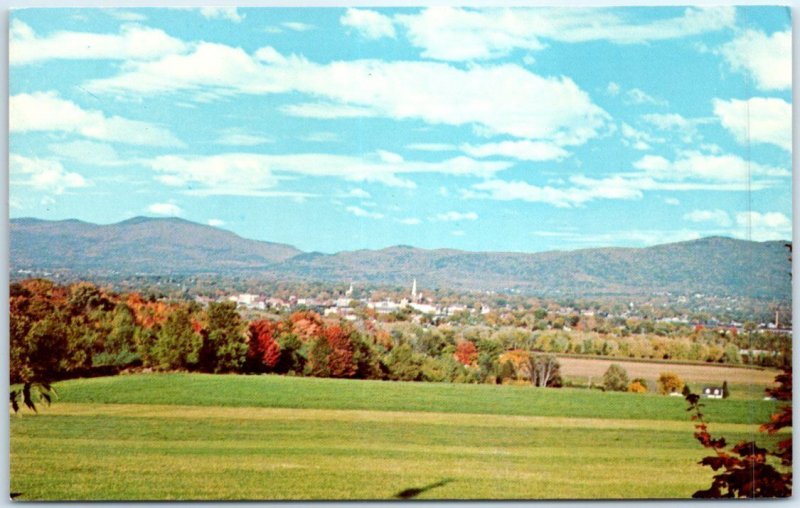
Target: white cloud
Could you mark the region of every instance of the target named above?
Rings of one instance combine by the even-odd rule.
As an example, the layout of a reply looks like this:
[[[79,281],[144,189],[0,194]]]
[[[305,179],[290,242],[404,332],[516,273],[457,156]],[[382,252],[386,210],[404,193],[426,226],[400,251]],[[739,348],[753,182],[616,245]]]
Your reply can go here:
[[[755,177],[778,178],[791,176],[790,171],[782,168],[771,167],[748,161],[736,155],[710,155],[695,151],[681,152],[677,160],[671,161],[661,156],[647,155],[633,163],[634,167],[643,171],[649,176],[661,180],[679,181],[689,179],[722,182],[745,182]]]
[[[791,88],[792,82],[792,37],[791,30],[776,32],[769,36],[762,32],[753,30],[747,30],[721,48],[721,52],[733,70],[745,72],[754,79],[756,86],[762,90],[787,90]]]
[[[568,188],[558,188],[550,186],[539,186],[520,181],[489,180],[473,185],[472,190],[462,191],[462,196],[466,198],[489,199],[504,201],[512,201],[516,200],[543,203],[562,208],[575,207],[596,199],[639,199],[643,196],[641,191],[622,178],[616,177],[603,180],[578,179],[578,184]]]
[[[453,144],[441,143],[413,143],[405,146],[405,148],[409,150],[422,151],[434,152],[447,151],[454,151],[459,150],[457,146]]]
[[[210,219],[206,222],[209,226],[218,227],[225,225],[225,221],[218,219]]]
[[[691,36],[732,27],[735,23],[735,7],[709,8],[688,8],[679,16],[643,23],[625,17],[610,10],[598,9],[533,8],[529,9],[483,9],[479,11],[452,7],[431,7],[417,14],[395,16],[395,20],[407,28],[408,38],[413,45],[422,49],[423,56],[441,60],[465,61],[503,57],[515,49],[538,50],[545,47],[544,38],[564,42],[580,42],[603,40],[619,44],[629,44]]]
[[[462,230],[455,230],[451,231],[451,233],[452,236],[460,237],[465,236],[466,233]]]
[[[697,126],[710,123],[714,122],[714,118],[696,118],[688,119],[676,113],[655,113],[642,115],[643,120],[653,125],[660,130],[669,132],[678,137],[685,143],[694,144],[701,138],[698,133]]]
[[[86,179],[80,174],[66,171],[60,162],[52,160],[36,158],[30,158],[15,154],[9,154],[10,182],[14,184],[30,186],[37,190],[58,194],[62,194],[67,189],[84,187],[88,185]],[[17,181],[17,177],[23,178]]]
[[[364,117],[368,117],[377,115],[374,111],[367,107],[353,106],[331,103],[302,103],[298,104],[285,105],[279,108],[281,112],[288,115],[307,118],[326,119]]]
[[[413,218],[409,218],[399,219],[398,222],[399,222],[406,225],[417,225],[421,224],[421,220],[419,218],[415,218],[411,217]]]
[[[680,205],[680,200],[679,200],[676,198],[664,198],[664,200],[665,204],[673,206],[677,206]]]
[[[635,129],[627,123],[623,122],[621,127],[622,143],[637,150],[644,151],[651,149],[653,143],[663,143],[665,139],[655,137],[643,131]]]
[[[73,102],[59,98],[57,92],[46,92],[24,93],[12,96],[9,100],[9,125],[11,133],[19,133],[39,131],[54,131],[79,134],[92,139],[139,145],[162,146],[182,146],[183,144],[168,130],[147,122],[131,120],[117,116],[107,116],[99,110],[85,110]]]
[[[372,196],[366,191],[360,188],[353,188],[347,193],[342,197],[347,197],[363,199],[368,199]]]
[[[9,61],[11,65],[19,65],[55,59],[100,59],[129,61],[154,60],[169,54],[181,53],[187,50],[187,45],[180,40],[170,36],[161,30],[132,24],[123,25],[118,34],[106,34],[83,32],[56,32],[43,37],[38,36],[31,27],[18,19],[12,19],[9,32]]]
[[[104,9],[105,14],[106,13],[115,19],[123,21],[144,21],[148,18],[142,14],[130,11],[115,9]]]
[[[292,31],[301,32],[309,31],[315,28],[314,26],[306,23],[298,22],[284,22],[280,25]]]
[[[319,143],[327,143],[339,141],[341,139],[338,133],[323,131],[319,131],[317,132],[313,132],[306,135],[301,136],[300,139],[304,141]]]
[[[281,178],[296,175],[316,177],[334,177],[353,182],[375,182],[391,186],[413,188],[416,183],[401,176],[418,173],[435,173],[455,175],[488,177],[511,166],[510,162],[478,161],[465,157],[457,157],[437,162],[406,161],[389,152],[382,151],[362,157],[318,154],[269,155],[249,153],[232,153],[209,156],[187,157],[173,155],[156,157],[149,162],[150,167],[159,173],[158,180],[167,185],[184,187],[197,186],[207,194],[251,195],[275,187]]]
[[[76,141],[63,143],[56,143],[48,145],[48,149],[55,154],[61,157],[86,164],[102,166],[111,166],[128,164],[129,162],[121,159],[118,153],[112,146],[105,143],[100,143],[89,141],[80,140]]]
[[[395,30],[392,19],[373,10],[348,8],[344,15],[340,19],[341,24],[355,29],[362,36],[367,39],[376,40],[384,37],[395,38],[396,36]]]
[[[559,238],[561,241],[580,246],[590,245],[594,247],[601,246],[616,246],[622,244],[628,244],[640,246],[648,246],[700,239],[702,235],[698,231],[683,229],[681,230],[629,230],[615,231],[611,233],[594,233],[567,231],[539,231],[530,233],[535,236]]]
[[[147,207],[147,211],[154,214],[168,216],[178,216],[183,214],[183,210],[178,206],[173,203],[153,203]]]
[[[610,96],[616,96],[620,93],[621,89],[620,85],[614,82],[609,82],[606,89],[606,93]]]
[[[217,144],[229,146],[255,146],[275,142],[272,138],[260,135],[249,134],[244,132],[234,131],[226,131],[216,141]]]
[[[792,223],[790,218],[779,212],[770,212],[766,213],[754,212],[741,212],[736,214],[736,224],[745,230],[739,229],[735,231],[736,236],[747,238],[749,237],[756,241],[779,240],[790,240],[792,237]],[[752,229],[749,236],[747,230],[748,226]]]
[[[596,136],[611,117],[592,102],[588,94],[567,77],[542,77],[516,65],[474,66],[464,69],[433,62],[362,60],[316,64],[297,56],[284,57],[271,48],[261,48],[252,57],[240,49],[211,43],[200,43],[194,52],[186,55],[170,55],[156,62],[133,62],[116,76],[89,81],[85,87],[95,93],[169,93],[181,91],[202,92],[208,96],[236,93],[261,94],[295,92],[308,94],[328,101],[290,106],[284,111],[290,114],[323,118],[362,116],[379,116],[400,120],[408,119],[421,120],[429,124],[470,125],[490,134],[505,134],[519,138],[548,141],[561,145],[579,145]]]
[[[231,21],[235,23],[239,23],[243,20],[245,16],[239,13],[237,7],[225,6],[219,7],[200,7],[200,14],[207,19],[222,19]]]
[[[459,147],[468,155],[481,158],[492,156],[498,156],[509,157],[520,160],[531,161],[537,161],[560,160],[569,155],[567,151],[560,147],[552,143],[524,140],[520,141],[507,141],[478,145],[464,144]]]
[[[637,88],[633,88],[626,92],[625,97],[627,103],[639,105],[645,104],[660,105],[666,105],[667,103],[665,100],[656,98]]]
[[[455,222],[460,221],[469,220],[473,221],[478,219],[477,213],[473,212],[465,212],[465,213],[454,211],[450,211],[446,212],[437,214],[431,218],[431,220],[438,221],[451,222]]]
[[[382,219],[385,215],[378,213],[374,212],[370,212],[359,207],[355,206],[346,206],[346,211],[358,217],[367,218],[378,219]]]
[[[730,131],[738,142],[742,144],[755,143],[764,143],[776,145],[785,150],[791,152],[792,146],[792,105],[782,99],[754,97],[747,100],[741,100],[733,99],[728,101],[717,99],[713,101],[714,113],[719,119],[723,127]]]
[[[726,211],[718,209],[713,210],[694,210],[683,215],[683,219],[692,222],[698,223],[709,222],[722,227],[726,227],[731,225],[731,219]]]

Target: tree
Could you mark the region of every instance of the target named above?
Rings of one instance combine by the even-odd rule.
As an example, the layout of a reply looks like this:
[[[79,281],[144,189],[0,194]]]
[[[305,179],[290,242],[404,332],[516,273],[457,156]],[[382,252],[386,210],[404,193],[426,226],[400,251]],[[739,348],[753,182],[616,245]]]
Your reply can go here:
[[[203,345],[201,351],[201,364],[206,371],[223,372],[238,370],[244,363],[248,349],[248,343],[243,331],[243,325],[241,318],[236,310],[236,304],[232,302],[217,303],[213,302],[209,304],[207,312],[208,323],[204,335]]]
[[[629,385],[627,391],[633,393],[647,393],[648,389],[646,385],[644,385],[638,380],[633,380]]]
[[[332,377],[343,378],[352,377],[356,372],[356,366],[353,359],[353,346],[350,340],[350,333],[339,325],[333,325],[325,328],[324,334],[330,348],[330,352],[327,359],[328,363],[329,375]]]
[[[389,378],[393,380],[406,381],[417,381],[421,379],[422,375],[422,366],[424,357],[414,352],[412,348],[409,344],[403,344],[394,348],[386,358],[386,363],[389,373]]]
[[[671,393],[678,393],[682,390],[684,383],[676,374],[669,372],[661,373],[657,381],[658,390],[663,396]]]
[[[455,355],[457,360],[464,365],[469,366],[473,365],[476,361],[478,357],[478,352],[474,343],[470,341],[464,341],[457,344]]]
[[[531,355],[529,362],[529,371],[531,374],[531,381],[534,386],[541,387],[561,387],[560,365],[555,356],[547,354],[544,355]]]
[[[730,394],[727,381],[726,380],[723,382],[722,389],[722,393],[723,399],[725,399],[729,398]]]
[[[281,350],[275,339],[277,332],[277,326],[270,320],[262,319],[250,323],[248,330],[248,343],[247,362],[248,370],[259,372],[274,370],[280,360]]]
[[[623,367],[618,364],[611,364],[603,376],[603,384],[606,391],[627,391],[629,381],[627,373]]]
[[[689,393],[686,397],[696,429],[694,436],[704,447],[712,450],[715,454],[704,458],[698,463],[719,472],[713,477],[711,486],[707,489],[698,491],[693,494],[693,498],[775,498],[790,497],[792,493],[792,440],[791,436],[778,442],[776,451],[770,451],[751,442],[742,441],[726,451],[727,443],[724,438],[713,438],[708,431],[708,424],[705,420],[699,395]],[[792,411],[791,404],[786,404],[781,407],[779,412],[772,415],[771,420],[760,427],[760,431],[774,434],[783,429],[792,427]],[[792,378],[791,367],[785,366],[783,372],[776,377],[777,387],[767,390],[768,394],[779,400],[790,402],[792,397]],[[779,461],[781,470],[768,461],[769,457],[773,457]]]
[[[197,365],[202,344],[202,337],[196,333],[193,327],[188,309],[184,307],[179,307],[169,314],[165,323],[156,334],[156,341],[151,351],[153,359],[161,369],[187,369]]]

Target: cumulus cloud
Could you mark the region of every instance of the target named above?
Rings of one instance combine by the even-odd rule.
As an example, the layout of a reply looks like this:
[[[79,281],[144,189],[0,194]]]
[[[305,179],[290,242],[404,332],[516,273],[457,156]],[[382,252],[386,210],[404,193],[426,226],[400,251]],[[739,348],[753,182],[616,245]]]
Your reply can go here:
[[[642,90],[638,88],[634,88],[627,91],[625,95],[625,101],[630,104],[643,105],[641,104],[662,105],[668,104],[665,100],[653,97]]]
[[[790,240],[792,237],[792,223],[790,218],[779,212],[772,212],[764,213],[752,211],[753,212],[741,212],[736,214],[736,222],[740,229],[736,231],[736,235],[743,238],[750,238],[757,241],[778,240]],[[749,233],[747,228],[750,228]]]
[[[118,34],[104,34],[98,33],[62,31],[43,36],[37,35],[33,28],[18,19],[14,19],[11,23],[9,33],[9,61],[12,66],[57,59],[96,59],[133,61],[158,59],[165,55],[184,52],[189,47],[182,41],[172,37],[161,30],[133,24],[122,25]]]
[[[618,44],[630,44],[692,36],[734,26],[736,14],[733,7],[709,8],[687,8],[678,16],[647,22],[641,22],[608,9],[518,8],[490,9],[475,10],[451,7],[430,7],[416,14],[395,16],[395,21],[406,28],[409,41],[422,50],[422,55],[432,59],[459,61],[497,58],[505,56],[514,50],[541,50],[547,45],[542,41],[549,39],[561,42],[582,42],[603,40]]]
[[[733,70],[743,72],[752,77],[757,87],[762,90],[787,90],[791,88],[792,82],[792,37],[791,30],[776,32],[770,35],[754,30],[747,30],[721,48],[722,54]]]
[[[469,220],[473,221],[478,219],[477,213],[473,212],[464,212],[450,211],[446,212],[437,214],[430,219],[436,221],[453,222]]]
[[[683,219],[691,222],[700,223],[708,222],[723,227],[731,226],[731,219],[726,211],[718,209],[713,210],[694,210],[688,213],[684,214]]]
[[[280,25],[290,30],[298,32],[303,32],[312,30],[316,27],[310,24],[299,22],[284,22]]]
[[[268,155],[249,153],[232,153],[209,156],[188,157],[171,155],[157,157],[149,162],[150,167],[158,173],[157,179],[167,185],[187,187],[200,187],[207,194],[251,195],[253,191],[263,191],[277,186],[280,178],[295,175],[318,177],[334,177],[353,182],[375,182],[390,186],[412,188],[416,184],[403,176],[419,173],[436,173],[454,175],[488,177],[511,166],[510,162],[478,161],[465,157],[458,157],[438,162],[405,161],[395,154],[383,151],[363,157],[317,154]]]
[[[395,38],[396,36],[394,25],[392,19],[373,10],[363,9],[348,8],[344,15],[340,19],[340,23],[344,26],[350,27],[354,29],[362,36],[367,39],[376,40],[384,37]]]
[[[87,183],[86,179],[80,174],[66,171],[60,162],[46,159],[25,157],[17,154],[10,154],[9,158],[10,180],[12,184],[25,185],[41,191],[57,194],[62,194],[66,189],[85,187]]]
[[[520,201],[544,203],[561,208],[575,207],[597,199],[640,199],[643,195],[640,189],[620,177],[598,180],[577,177],[573,177],[572,187],[539,186],[522,181],[489,180],[473,185],[470,190],[462,191],[462,196],[466,198],[479,199],[488,199],[504,201]]]
[[[147,211],[154,214],[166,216],[177,216],[182,215],[184,211],[178,206],[173,203],[153,203],[147,207]]]
[[[755,143],[773,144],[791,153],[792,145],[792,105],[782,99],[755,97],[747,100],[741,100],[733,99],[728,101],[717,99],[713,101],[714,113],[724,128],[730,131],[738,142],[742,144]]]
[[[343,197],[357,198],[362,199],[368,199],[372,196],[368,192],[360,188],[354,188],[350,190],[350,191],[343,195]]]
[[[359,207],[355,206],[346,206],[346,211],[358,217],[367,218],[377,219],[381,219],[385,216],[383,214],[375,212],[371,212]]]
[[[225,221],[218,219],[210,219],[206,222],[209,226],[218,227],[225,225]]]
[[[590,245],[594,247],[606,245],[618,245],[622,242],[632,245],[641,246],[650,246],[660,244],[686,241],[699,239],[702,235],[697,231],[685,229],[675,230],[638,230],[624,230],[611,233],[593,233],[569,231],[537,231],[530,234],[537,236],[558,238],[562,242],[578,246]]]
[[[79,162],[83,164],[90,164],[101,166],[111,166],[128,164],[129,162],[122,159],[114,148],[110,144],[81,140],[63,143],[55,143],[48,145],[48,149],[57,156]]]
[[[162,146],[182,146],[183,144],[168,130],[151,123],[126,119],[118,116],[107,116],[99,110],[85,110],[73,102],[60,98],[56,92],[46,92],[24,93],[12,96],[9,100],[9,126],[12,133],[52,131],[78,134],[91,139],[139,145]]]
[[[588,94],[567,77],[542,77],[516,65],[473,66],[464,69],[436,62],[363,60],[317,64],[298,56],[285,57],[272,48],[262,48],[251,55],[240,49],[212,43],[200,43],[194,51],[185,55],[171,55],[154,62],[133,62],[118,75],[89,81],[85,87],[95,93],[147,94],[151,93],[202,92],[208,96],[236,93],[261,94],[297,92],[310,95],[323,101],[287,106],[283,111],[288,114],[318,118],[332,118],[362,116],[379,116],[397,120],[412,119],[432,124],[471,125],[489,134],[504,134],[519,138],[550,141],[559,145],[579,145],[596,136],[611,117],[592,102]]]

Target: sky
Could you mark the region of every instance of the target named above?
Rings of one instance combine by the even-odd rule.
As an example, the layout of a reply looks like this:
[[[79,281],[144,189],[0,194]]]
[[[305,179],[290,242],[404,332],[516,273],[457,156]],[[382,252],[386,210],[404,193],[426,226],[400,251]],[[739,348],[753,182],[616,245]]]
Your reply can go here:
[[[10,19],[9,116],[9,217],[72,218],[105,225],[137,216],[177,217],[230,230],[244,237],[291,244],[305,251],[331,252],[396,245],[481,251],[543,251],[605,246],[639,247],[716,235],[756,240],[791,239],[791,19],[787,7],[728,7],[528,8],[325,8],[19,9]]]

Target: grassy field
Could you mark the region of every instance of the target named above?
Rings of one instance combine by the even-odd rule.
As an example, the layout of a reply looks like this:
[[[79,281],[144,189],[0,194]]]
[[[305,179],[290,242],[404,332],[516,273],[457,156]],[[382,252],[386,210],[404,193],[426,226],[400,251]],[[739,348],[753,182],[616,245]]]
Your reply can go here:
[[[561,498],[682,498],[707,485],[712,473],[696,464],[705,452],[692,437],[693,428],[680,398],[561,389],[555,390],[526,387],[374,382],[261,376],[226,376],[173,374],[125,376],[70,381],[58,384],[60,400],[39,414],[11,418],[11,491],[21,493],[20,499],[389,499],[409,489],[421,489],[418,499]],[[758,425],[776,407],[773,402],[724,400],[707,403],[713,430],[733,441],[754,436]],[[760,440],[769,445],[773,437]]]

